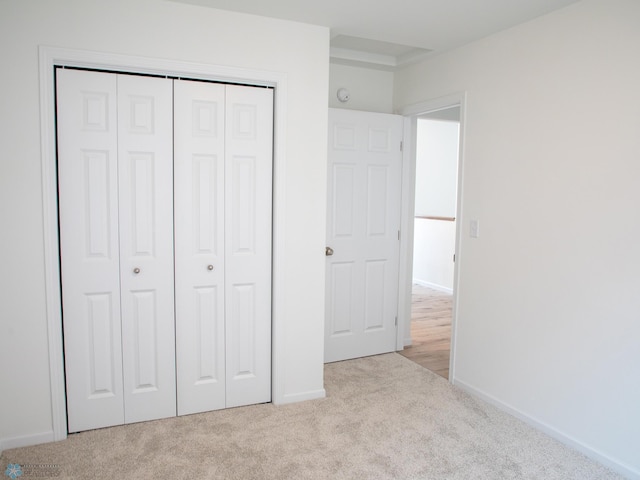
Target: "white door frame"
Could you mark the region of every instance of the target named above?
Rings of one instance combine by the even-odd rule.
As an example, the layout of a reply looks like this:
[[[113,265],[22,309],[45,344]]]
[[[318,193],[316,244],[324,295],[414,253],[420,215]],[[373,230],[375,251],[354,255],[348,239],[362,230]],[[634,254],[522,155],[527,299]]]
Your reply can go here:
[[[286,403],[284,386],[285,377],[283,348],[285,344],[283,318],[285,299],[284,266],[286,254],[284,247],[285,222],[286,118],[287,78],[285,73],[143,57],[40,46],[39,51],[41,135],[41,151],[46,308],[53,433],[54,441],[65,439],[67,435],[66,405],[63,356],[62,317],[60,278],[56,160],[55,102],[54,66],[63,66],[127,72],[268,86],[275,88],[274,112],[273,207],[272,331],[272,403]]]
[[[463,214],[463,154],[466,93],[462,92],[409,105],[401,109],[399,113],[404,116],[403,164],[401,230],[398,311],[399,318],[397,344],[397,350],[401,350],[406,346],[411,344],[410,332],[411,312],[412,277],[415,201],[416,144],[417,120],[421,115],[456,106],[460,106],[460,123],[458,165],[455,248],[453,309],[452,314],[450,360],[449,371],[449,383],[454,383],[455,375],[455,357],[458,289],[460,264],[463,259],[460,250]]]

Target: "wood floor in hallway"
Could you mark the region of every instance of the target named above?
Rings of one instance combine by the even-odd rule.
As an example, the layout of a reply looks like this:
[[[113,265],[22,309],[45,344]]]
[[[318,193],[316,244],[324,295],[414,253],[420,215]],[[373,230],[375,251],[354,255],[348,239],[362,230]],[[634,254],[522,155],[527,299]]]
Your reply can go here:
[[[412,345],[398,353],[443,377],[448,379],[449,373],[449,366],[451,335],[452,307],[452,295],[426,287],[414,285],[412,295],[411,333]]]

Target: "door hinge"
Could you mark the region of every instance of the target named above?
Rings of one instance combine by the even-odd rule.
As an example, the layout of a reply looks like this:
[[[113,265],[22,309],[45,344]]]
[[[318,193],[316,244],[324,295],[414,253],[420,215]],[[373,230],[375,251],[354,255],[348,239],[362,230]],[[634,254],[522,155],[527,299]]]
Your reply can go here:
[[[395,320],[395,325],[397,328],[398,324],[398,318],[396,315]]]
[[[400,150],[402,153],[403,149],[403,141],[400,141]]]
[[[456,257],[455,259],[455,254],[453,254],[453,261],[455,264]]]
[[[397,235],[399,241],[401,238],[401,234],[399,229]]]

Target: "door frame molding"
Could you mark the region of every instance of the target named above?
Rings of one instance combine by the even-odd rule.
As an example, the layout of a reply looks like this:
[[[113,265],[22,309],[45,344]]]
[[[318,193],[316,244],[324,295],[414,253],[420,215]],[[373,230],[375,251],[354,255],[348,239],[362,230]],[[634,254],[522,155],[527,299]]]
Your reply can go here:
[[[39,70],[42,188],[46,318],[48,334],[49,364],[53,435],[53,441],[65,439],[67,435],[66,401],[63,350],[61,292],[60,275],[56,154],[54,66],[63,66],[208,80],[274,87],[273,223],[272,272],[272,403],[287,403],[285,392],[284,337],[285,286],[283,265],[286,254],[284,247],[286,193],[285,189],[286,167],[286,119],[287,77],[285,73],[200,63],[44,46],[39,46]]]
[[[463,259],[460,249],[461,244],[463,213],[463,183],[464,133],[466,101],[466,92],[459,92],[409,105],[400,109],[398,113],[404,117],[403,162],[401,230],[399,277],[398,310],[399,321],[398,330],[397,350],[401,350],[406,346],[411,344],[410,331],[413,257],[414,239],[416,153],[417,121],[419,116],[452,107],[460,106],[459,150],[458,159],[455,252],[450,358],[448,383],[454,384],[455,379],[455,358],[456,344],[459,277],[460,265]]]

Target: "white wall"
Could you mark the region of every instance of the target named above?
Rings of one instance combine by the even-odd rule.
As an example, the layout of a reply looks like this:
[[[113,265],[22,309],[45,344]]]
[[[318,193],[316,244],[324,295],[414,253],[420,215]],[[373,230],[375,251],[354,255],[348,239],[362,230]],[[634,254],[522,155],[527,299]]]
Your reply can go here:
[[[456,222],[416,218],[414,222],[413,280],[412,282],[425,286],[453,294],[454,278],[454,267],[453,256],[455,252],[455,244]]]
[[[0,448],[50,439],[52,427],[44,280],[42,181],[41,177],[38,46],[43,45],[281,72],[287,80],[285,166],[275,174],[284,185],[286,204],[280,220],[285,228],[278,234],[286,243],[280,263],[284,298],[277,335],[284,339],[280,368],[285,378],[279,401],[323,395],[324,256],[327,111],[329,32],[323,28],[161,1],[141,0],[30,0],[3,0],[0,6],[0,59],[4,66],[0,81],[1,100],[0,117],[0,265],[0,386]]]
[[[390,72],[331,63],[330,68],[329,95],[329,107],[384,113],[393,113],[393,73]],[[339,88],[347,88],[351,95],[349,102],[343,103],[338,100],[336,93]]]
[[[419,216],[429,216],[456,217],[458,151],[459,147],[459,123],[455,122],[426,119],[417,119],[415,213]]]
[[[415,206],[415,216],[456,217],[457,189],[457,176],[459,141],[459,122],[418,118],[417,123],[416,143]],[[421,218],[414,219],[413,282],[448,292],[453,292],[454,272],[453,255],[455,251],[455,242],[456,222]]]
[[[395,78],[396,108],[459,92],[466,92],[463,160],[464,175],[454,382],[504,406],[632,477],[640,478],[640,278],[640,159],[640,3],[635,0],[584,0],[569,7],[403,70]],[[480,220],[480,237],[469,238],[469,219]]]

